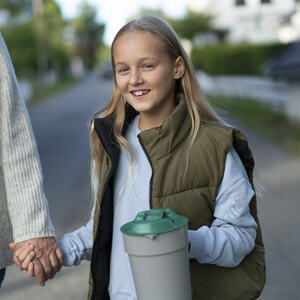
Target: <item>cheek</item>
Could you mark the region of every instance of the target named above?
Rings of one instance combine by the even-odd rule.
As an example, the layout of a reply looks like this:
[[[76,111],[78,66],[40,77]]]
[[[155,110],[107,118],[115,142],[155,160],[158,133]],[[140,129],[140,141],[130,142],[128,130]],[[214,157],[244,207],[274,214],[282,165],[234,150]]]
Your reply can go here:
[[[152,83],[156,86],[160,88],[162,87],[166,87],[173,81],[172,78],[172,74],[171,70],[167,69],[162,70],[156,74],[152,74],[154,75],[152,78]]]
[[[145,77],[145,81],[152,87],[150,88],[159,88],[164,85],[165,79],[166,81],[166,76],[165,76],[161,73],[154,73],[149,76]]]
[[[164,74],[164,76],[158,76],[152,80],[152,86],[156,88],[156,89],[160,91],[160,93],[167,93],[172,89],[173,83],[172,76],[171,78],[170,74]]]
[[[125,80],[124,79],[116,78],[116,84],[121,91],[121,92],[125,92],[127,89],[127,85]]]

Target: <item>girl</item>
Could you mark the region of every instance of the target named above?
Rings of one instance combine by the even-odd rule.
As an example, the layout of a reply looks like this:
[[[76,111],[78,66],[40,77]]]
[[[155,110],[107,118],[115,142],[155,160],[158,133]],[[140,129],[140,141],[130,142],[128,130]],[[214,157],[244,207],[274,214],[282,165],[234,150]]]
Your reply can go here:
[[[190,265],[193,300],[234,300],[255,299],[261,294],[265,280],[265,266],[263,241],[257,215],[255,194],[253,188],[253,175],[254,161],[246,139],[237,129],[226,126],[217,116],[202,96],[187,56],[172,28],[163,20],[157,17],[147,16],[127,23],[117,34],[112,44],[111,50],[114,72],[114,86],[112,96],[106,108],[92,119],[90,130],[93,181],[95,188],[95,203],[93,216],[86,226],[62,237],[59,244],[64,253],[64,265],[79,264],[81,259],[91,259],[89,299],[116,300],[137,299],[128,258],[124,250],[120,228],[125,223],[132,220],[138,212],[152,208],[171,208],[177,213],[189,217]],[[30,265],[29,258],[24,266]]]

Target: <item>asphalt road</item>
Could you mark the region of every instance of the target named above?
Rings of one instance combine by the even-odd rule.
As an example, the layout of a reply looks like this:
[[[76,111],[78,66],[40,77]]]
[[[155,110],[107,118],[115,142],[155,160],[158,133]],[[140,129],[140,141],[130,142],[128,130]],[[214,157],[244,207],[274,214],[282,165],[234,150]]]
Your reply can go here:
[[[58,238],[63,234],[77,229],[88,221],[91,210],[89,175],[89,165],[90,155],[88,131],[88,124],[92,115],[103,107],[109,98],[112,86],[112,82],[91,76],[64,93],[54,97],[30,109],[30,115],[39,150],[44,178],[45,191],[48,198],[51,216],[55,227]],[[58,274],[54,280],[49,280],[44,288],[37,285],[35,279],[27,278],[25,272],[21,272],[14,266],[9,267],[0,293],[0,300],[38,299],[75,300],[87,299],[89,263],[83,262],[79,267],[65,268]]]
[[[90,77],[62,94],[51,99],[30,110],[30,114],[40,153],[46,193],[49,201],[51,215],[57,231],[58,239],[64,232],[69,232],[79,227],[88,220],[91,209],[89,186],[89,152],[87,124],[92,114],[102,108],[109,97],[112,85],[110,81],[104,81],[98,78]],[[300,299],[298,288],[299,283],[300,263],[298,246],[300,245],[299,232],[300,191],[299,187],[300,179],[300,159],[293,156],[274,143],[265,140],[258,135],[238,124],[247,137],[256,159],[257,167],[257,177],[260,184],[264,187],[264,191],[258,199],[258,208],[266,250],[267,268],[267,282],[260,300],[295,300]],[[33,278],[27,278],[25,272],[19,272],[15,266],[9,267],[0,294],[0,300],[44,299],[69,300],[77,300],[86,299],[88,284],[88,276],[89,266],[88,262],[82,262],[80,266],[69,268],[65,268],[52,280],[47,282],[46,287],[39,287]],[[229,117],[228,123],[237,123]]]

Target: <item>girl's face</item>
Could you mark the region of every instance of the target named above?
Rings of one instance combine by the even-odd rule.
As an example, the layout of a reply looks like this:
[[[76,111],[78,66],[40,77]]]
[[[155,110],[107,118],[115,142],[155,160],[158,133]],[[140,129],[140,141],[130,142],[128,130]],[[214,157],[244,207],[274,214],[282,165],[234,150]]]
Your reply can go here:
[[[142,31],[134,31],[136,32],[127,33],[117,39],[114,45],[113,52],[116,84],[130,105],[143,116],[164,120],[167,115],[175,108],[174,93],[175,80],[181,77],[184,72],[184,62],[182,57],[180,56],[173,62],[166,50],[164,43],[154,35],[148,32]]]

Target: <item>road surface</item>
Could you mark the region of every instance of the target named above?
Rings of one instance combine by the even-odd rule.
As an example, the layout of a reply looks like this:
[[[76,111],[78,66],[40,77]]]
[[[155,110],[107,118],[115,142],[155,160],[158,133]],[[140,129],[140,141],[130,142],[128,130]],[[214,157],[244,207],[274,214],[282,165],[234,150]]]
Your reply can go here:
[[[51,215],[59,237],[64,233],[76,229],[88,220],[91,209],[89,186],[89,152],[87,124],[93,112],[98,111],[106,102],[110,94],[112,83],[92,76],[62,94],[58,95],[31,109],[30,113],[40,153],[44,177],[45,189],[49,200]],[[257,173],[260,184],[264,187],[264,191],[258,199],[259,218],[261,222],[266,250],[267,266],[267,282],[260,300],[291,300],[300,299],[298,290],[300,269],[299,249],[300,243],[299,225],[300,199],[300,159],[291,155],[274,143],[266,140],[255,133],[238,125],[247,136],[257,162]],[[47,282],[44,288],[38,286],[34,279],[26,277],[25,272],[19,272],[15,266],[9,267],[0,294],[1,300],[34,300],[39,299],[50,300],[77,300],[86,299],[88,284],[89,263],[83,262],[80,266],[69,268],[64,268],[54,279]],[[235,123],[232,119],[228,117],[228,122]]]

